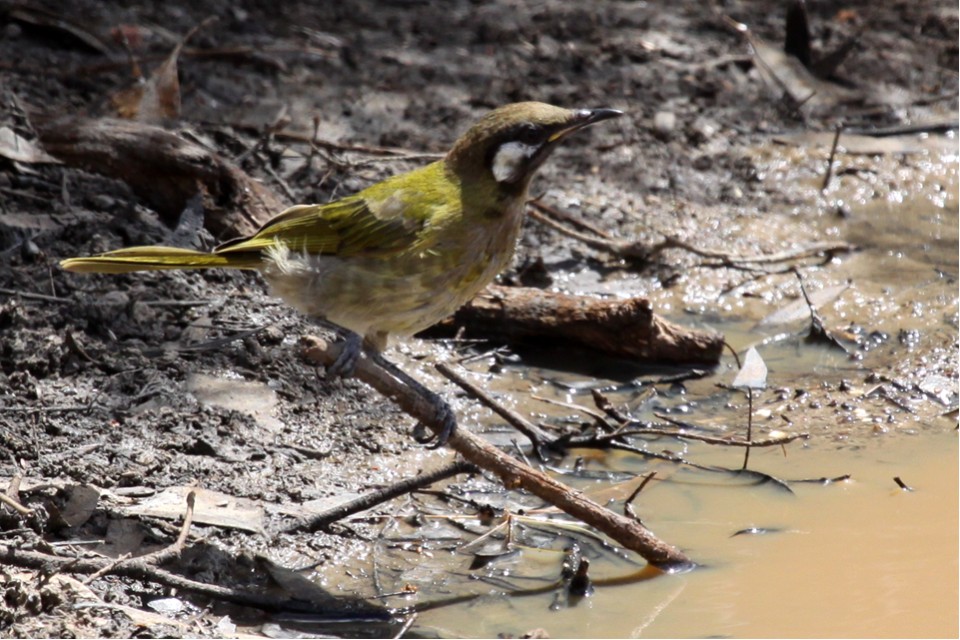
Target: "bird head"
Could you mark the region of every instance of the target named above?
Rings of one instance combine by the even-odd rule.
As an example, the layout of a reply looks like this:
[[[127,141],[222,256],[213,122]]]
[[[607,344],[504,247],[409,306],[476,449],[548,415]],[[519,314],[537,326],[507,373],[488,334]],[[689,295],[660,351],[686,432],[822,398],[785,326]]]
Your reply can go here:
[[[623,112],[612,109],[567,109],[537,102],[522,102],[503,106],[492,111],[483,117],[458,139],[447,156],[447,164],[462,178],[479,178],[493,181],[502,189],[509,191],[525,191],[534,173],[565,136],[592,124],[620,116]]]

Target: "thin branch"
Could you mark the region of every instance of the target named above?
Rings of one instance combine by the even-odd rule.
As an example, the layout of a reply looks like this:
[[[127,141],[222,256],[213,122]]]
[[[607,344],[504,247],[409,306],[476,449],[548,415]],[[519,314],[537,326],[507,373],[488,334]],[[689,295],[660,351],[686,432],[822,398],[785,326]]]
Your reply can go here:
[[[594,441],[599,442],[616,439],[623,436],[636,435],[642,436],[647,435],[665,436],[698,441],[713,445],[745,447],[767,447],[783,445],[797,440],[810,438],[810,433],[801,433],[760,440],[747,440],[735,438],[724,438],[693,433],[683,429],[640,428],[638,429],[627,429],[611,434],[595,436]]]
[[[624,502],[624,515],[637,521],[642,523],[641,519],[637,514],[632,504],[641,491],[646,487],[656,474],[656,471],[652,471],[648,473],[637,487]]]
[[[593,418],[601,429],[609,433],[615,431],[616,428],[607,420],[605,415],[597,411],[585,406],[573,403],[569,403],[538,395],[532,393],[531,399],[540,401],[549,404],[569,409],[583,413]]]
[[[5,295],[23,298],[24,299],[51,302],[64,304],[73,302],[73,300],[69,298],[65,298],[29,292],[4,288],[0,288],[0,295]]]
[[[108,567],[113,574],[198,594],[237,604],[272,611],[297,611],[323,613],[329,609],[329,603],[316,603],[292,598],[288,595],[277,596],[265,595],[227,587],[199,582],[146,563],[136,562],[118,562],[105,558],[83,558],[58,556],[0,544],[0,564],[57,572],[68,572],[78,574],[94,574]]]
[[[654,566],[662,570],[682,570],[692,568],[695,564],[679,549],[662,541],[642,525],[600,506],[578,491],[506,454],[461,426],[449,436],[448,445],[470,462],[497,475],[505,487],[512,489],[523,488],[572,516],[598,529],[626,548],[638,553]],[[364,353],[356,364],[355,375],[385,396],[395,401],[405,412],[419,420],[439,436],[446,425],[444,418],[450,407],[440,407],[422,393],[411,393],[411,388],[391,375]],[[326,366],[335,361],[341,350],[341,345],[331,345],[316,337],[304,338],[305,356],[312,361]]]
[[[178,558],[184,549],[193,521],[196,497],[196,492],[191,489],[186,498],[186,509],[178,538],[171,544],[155,552],[132,558],[128,556],[113,560],[96,571],[85,580],[83,584],[88,584],[108,574],[116,574],[121,575],[126,566],[139,565],[146,567],[152,566],[157,567]]]
[[[814,243],[800,248],[771,254],[741,255],[720,251],[699,248],[678,238],[668,236],[662,241],[652,246],[640,240],[619,240],[591,235],[572,229],[537,210],[529,212],[530,217],[556,230],[566,236],[575,239],[592,248],[609,253],[618,258],[645,262],[667,249],[681,249],[702,257],[718,261],[701,265],[705,267],[729,267],[749,270],[751,265],[783,263],[814,257],[821,255],[855,251],[858,247],[852,244],[840,241],[830,241]],[[538,203],[529,203],[541,209],[545,206]]]
[[[328,509],[320,513],[299,520],[281,529],[279,533],[292,533],[304,531],[313,532],[324,529],[331,524],[349,516],[363,511],[402,495],[408,494],[440,481],[460,474],[477,472],[477,467],[462,460],[458,460],[433,471],[410,478]]]
[[[833,174],[833,165],[840,138],[844,127],[842,122],[837,125],[830,152],[823,182],[821,188],[821,192],[826,192]]]
[[[21,515],[26,516],[32,515],[35,512],[30,508],[23,505],[15,499],[5,493],[0,492],[0,503],[1,503],[9,507]]]
[[[459,386],[476,399],[499,415],[529,439],[539,455],[540,448],[551,440],[550,436],[546,435],[539,427],[518,414],[499,403],[483,390],[476,386],[456,372],[446,364],[440,363],[436,367],[440,373]]]
[[[555,221],[563,221],[581,229],[589,232],[602,239],[612,240],[612,236],[603,230],[561,210],[543,203],[540,197],[527,201],[528,205],[534,209],[528,214],[540,221],[550,225]]]

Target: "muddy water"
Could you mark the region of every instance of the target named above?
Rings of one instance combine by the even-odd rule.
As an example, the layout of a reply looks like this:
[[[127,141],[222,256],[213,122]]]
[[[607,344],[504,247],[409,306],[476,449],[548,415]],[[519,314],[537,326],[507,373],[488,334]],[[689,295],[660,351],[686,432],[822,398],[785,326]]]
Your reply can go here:
[[[836,258],[829,266],[803,270],[808,290],[825,295],[818,307],[827,327],[843,337],[850,352],[804,341],[809,314],[803,311],[782,322],[763,321],[801,298],[794,275],[770,276],[723,296],[709,270],[688,278],[681,290],[646,289],[629,275],[595,289],[650,295],[658,309],[701,311],[740,353],[756,345],[768,367],[767,389],[756,395],[753,410],[754,438],[804,432],[808,440],[751,451],[749,468],[782,480],[790,488],[733,473],[709,472],[644,459],[632,454],[578,450],[559,466],[564,480],[618,510],[641,474],[658,472],[634,504],[639,517],[662,538],[684,549],[700,566],[694,571],[642,580],[635,576],[643,561],[620,558],[581,539],[597,589],[588,599],[568,600],[549,585],[559,574],[561,548],[534,549],[517,541],[518,552],[486,571],[471,570],[469,553],[407,554],[405,572],[391,552],[380,555],[382,588],[387,591],[415,584],[420,604],[472,593],[474,599],[420,613],[414,634],[477,637],[516,636],[541,626],[553,637],[954,637],[958,636],[957,249],[957,157],[913,160],[913,173],[899,176],[893,168],[866,174],[889,176],[885,181],[847,180],[826,195],[819,194],[819,180],[796,180],[799,224],[864,246],[861,252]],[[521,367],[488,377],[482,362],[472,365],[478,379],[520,412],[549,423],[590,420],[582,413],[533,399],[537,396],[592,407],[589,390],[597,387],[641,421],[668,414],[717,435],[743,435],[749,407],[742,394],[717,385],[731,383],[737,369],[729,357],[710,377],[673,384],[655,382],[664,372],[633,370],[590,357],[574,369],[529,356]],[[649,451],[679,453],[698,464],[740,469],[743,450],[653,437],[643,443]],[[801,227],[763,223],[743,231],[787,238]],[[356,572],[374,572],[370,559],[356,560]],[[850,476],[824,485],[801,480]],[[495,576],[500,582],[475,580],[478,575]],[[834,215],[841,200],[847,216]],[[895,476],[912,489],[899,488]]]
[[[492,593],[466,607],[422,613],[418,623],[447,635],[494,637],[500,633],[519,634],[538,626],[547,629],[552,637],[952,637],[957,635],[958,468],[956,435],[950,432],[912,437],[880,438],[850,448],[814,447],[792,452],[784,461],[781,451],[756,455],[757,468],[777,468],[784,477],[795,478],[850,473],[853,480],[828,486],[795,486],[795,495],[692,474],[650,486],[638,506],[643,518],[659,535],[684,549],[703,565],[693,572],[620,586],[599,586],[594,595],[572,607],[551,611],[552,595],[509,599]],[[596,580],[629,574],[630,568],[610,562],[592,566]],[[898,475],[914,489],[911,493],[898,488],[892,478]],[[749,527],[769,531],[763,534],[732,535]],[[715,455],[715,462],[730,463],[729,453]]]

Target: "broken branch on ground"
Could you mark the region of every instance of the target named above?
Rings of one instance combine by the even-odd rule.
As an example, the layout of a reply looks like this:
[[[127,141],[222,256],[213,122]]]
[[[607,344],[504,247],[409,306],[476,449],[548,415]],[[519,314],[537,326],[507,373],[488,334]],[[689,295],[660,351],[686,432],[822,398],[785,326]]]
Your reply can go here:
[[[616,299],[599,299],[550,292],[534,288],[497,286],[491,285],[449,318],[430,330],[430,334],[451,334],[464,327],[467,335],[480,335],[512,341],[546,341],[584,348],[635,361],[654,361],[664,363],[699,363],[716,364],[722,352],[723,336],[713,331],[684,328],[654,314],[650,303],[646,298]]]
[[[159,127],[126,120],[71,118],[47,121],[35,117],[35,126],[46,151],[71,166],[82,167],[123,181],[152,206],[171,227],[175,226],[188,201],[199,193],[203,197],[204,223],[215,237],[224,238],[253,233],[265,222],[285,208],[283,202],[270,190],[230,161],[200,145]]]
[[[588,225],[580,221],[575,222],[577,226],[587,229],[590,233],[581,232],[566,225],[573,223],[572,216],[536,201],[530,201],[530,217],[569,237],[577,240],[594,249],[608,253],[616,258],[638,263],[645,263],[666,249],[681,249],[710,260],[699,265],[705,267],[726,267],[754,271],[753,265],[791,262],[821,256],[828,258],[838,253],[846,253],[858,250],[856,245],[840,241],[829,241],[817,242],[794,249],[770,254],[740,255],[728,252],[699,248],[678,238],[667,236],[661,242],[651,245],[641,240],[617,240],[606,234],[600,235]],[[559,222],[558,217],[567,222]]]
[[[464,428],[457,428],[449,438],[448,445],[473,464],[496,475],[507,489],[523,488],[572,516],[596,528],[630,550],[637,552],[653,566],[665,570],[690,568],[694,564],[679,549],[662,541],[642,525],[602,507],[570,487],[506,454]],[[404,411],[420,421],[438,435],[443,431],[444,423],[434,403],[398,380],[364,354],[357,363],[355,376],[398,404]],[[302,342],[305,356],[314,363],[328,366],[335,361],[342,348],[339,344],[329,344],[318,337],[305,337]]]

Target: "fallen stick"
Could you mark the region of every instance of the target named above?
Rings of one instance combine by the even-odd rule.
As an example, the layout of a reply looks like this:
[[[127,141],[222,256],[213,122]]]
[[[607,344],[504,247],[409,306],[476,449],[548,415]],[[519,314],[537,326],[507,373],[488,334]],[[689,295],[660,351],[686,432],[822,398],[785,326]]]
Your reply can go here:
[[[464,473],[472,473],[477,470],[474,466],[461,460],[432,471],[395,483],[377,491],[367,494],[312,515],[299,519],[280,529],[277,533],[315,532],[349,516],[366,510],[399,496],[408,494],[442,480]]]
[[[640,523],[613,512],[588,499],[580,492],[506,454],[461,426],[455,430],[447,444],[469,462],[498,476],[506,488],[526,490],[581,521],[594,527],[628,549],[636,552],[656,568],[666,571],[687,569],[694,566],[691,560],[677,548],[662,541]],[[401,382],[363,353],[357,363],[354,376],[395,402],[407,413],[439,435],[444,425],[436,405]],[[309,336],[301,339],[305,357],[316,364],[328,366],[335,361],[341,350],[341,345],[328,343],[320,338]]]
[[[462,327],[466,328],[466,334],[505,339],[546,341],[580,347],[635,361],[716,364],[722,352],[723,336],[715,331],[684,328],[654,314],[650,303],[646,298],[616,299],[600,299],[549,292],[535,288],[491,286],[428,333],[451,333]]]
[[[37,116],[35,126],[45,150],[71,166],[77,166],[124,181],[139,195],[152,205],[171,227],[175,226],[188,201],[198,193],[202,195],[206,226],[216,238],[226,238],[253,233],[266,221],[284,209],[284,205],[273,192],[228,160],[202,146],[159,127],[127,120],[71,118],[47,122]]]
[[[662,241],[652,245],[643,239],[629,240],[614,239],[601,230],[593,228],[561,211],[545,205],[537,201],[530,201],[529,216],[568,237],[575,239],[592,248],[609,253],[619,259],[645,264],[667,249],[681,249],[711,261],[699,265],[703,267],[727,267],[751,271],[757,270],[752,265],[786,263],[817,257],[829,259],[833,254],[853,252],[859,249],[856,245],[840,241],[824,241],[785,251],[769,254],[743,255],[697,247],[678,238],[668,236]],[[591,232],[587,233],[572,228],[567,224],[575,224]],[[554,218],[563,219],[563,223]]]
[[[0,544],[0,564],[35,569],[52,573],[63,572],[92,575],[105,570],[115,575],[162,585],[169,588],[207,596],[236,604],[272,611],[297,611],[322,614],[330,611],[329,603],[319,603],[293,598],[288,594],[274,595],[196,581],[181,575],[144,562],[126,561],[118,563],[114,559],[94,557],[66,557],[20,548],[14,545]]]

